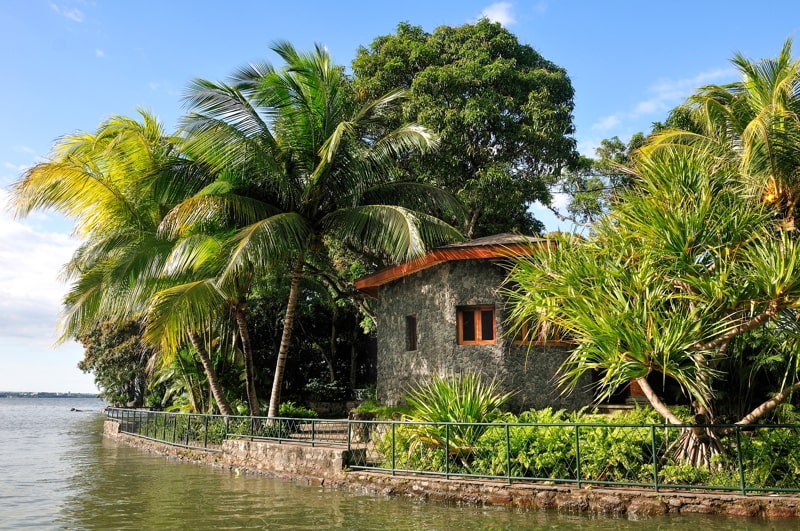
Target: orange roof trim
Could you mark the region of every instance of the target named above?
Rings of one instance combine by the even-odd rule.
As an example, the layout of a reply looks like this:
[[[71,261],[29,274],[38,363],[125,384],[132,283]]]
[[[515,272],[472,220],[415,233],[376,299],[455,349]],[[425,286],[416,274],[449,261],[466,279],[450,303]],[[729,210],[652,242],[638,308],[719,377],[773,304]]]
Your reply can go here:
[[[549,240],[521,237],[516,237],[517,242],[524,241],[524,243],[495,243],[481,244],[479,240],[453,245],[432,250],[422,257],[412,261],[388,267],[373,274],[361,278],[355,281],[355,288],[371,296],[377,297],[379,286],[393,281],[444,262],[461,260],[503,258],[530,254],[533,248],[549,244]]]

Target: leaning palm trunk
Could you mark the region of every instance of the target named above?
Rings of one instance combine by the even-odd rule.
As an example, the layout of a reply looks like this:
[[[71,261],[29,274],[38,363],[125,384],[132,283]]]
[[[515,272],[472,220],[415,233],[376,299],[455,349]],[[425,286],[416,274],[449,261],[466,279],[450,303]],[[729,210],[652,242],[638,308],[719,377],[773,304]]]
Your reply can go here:
[[[269,418],[277,417],[279,412],[279,405],[285,367],[288,356],[288,351],[293,329],[293,324],[299,291],[299,286],[302,274],[304,259],[302,253],[297,259],[292,271],[289,296],[282,334],[275,371],[268,413]]]
[[[716,430],[711,426],[694,426],[682,429],[679,438],[669,447],[668,452],[675,462],[689,464],[694,467],[710,469],[720,466],[719,456],[725,453]]]
[[[234,311],[237,325],[242,343],[242,349],[245,366],[245,382],[250,412],[252,416],[260,416],[260,409],[255,386],[255,375],[252,350],[246,318],[243,309],[237,306]]]
[[[699,414],[695,419],[697,425],[680,429],[680,435],[676,441],[670,445],[667,453],[671,454],[675,462],[689,464],[695,467],[711,468],[715,466],[716,457],[724,453],[718,433],[713,427],[706,424],[707,417]],[[659,413],[671,424],[681,425],[685,423],[674,414],[658,397],[645,378],[638,378],[636,381],[655,410]]]
[[[192,344],[197,352],[206,373],[211,391],[221,413],[222,414],[228,416],[232,415],[232,409],[225,398],[215,370],[211,360],[200,339],[195,332],[189,331],[190,340]]]

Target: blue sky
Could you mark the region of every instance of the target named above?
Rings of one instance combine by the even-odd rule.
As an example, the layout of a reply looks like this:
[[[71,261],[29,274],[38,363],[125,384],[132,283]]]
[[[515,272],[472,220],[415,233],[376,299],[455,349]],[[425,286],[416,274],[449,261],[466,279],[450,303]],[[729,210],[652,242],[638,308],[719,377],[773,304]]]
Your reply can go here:
[[[183,110],[181,92],[193,77],[222,80],[241,64],[261,60],[277,61],[268,49],[271,42],[284,38],[303,50],[318,42],[327,46],[338,63],[349,65],[359,45],[367,45],[377,36],[391,33],[402,20],[431,31],[440,25],[462,25],[486,16],[499,22],[548,59],[567,69],[575,90],[575,126],[579,150],[590,156],[601,139],[616,135],[625,140],[638,131],[645,131],[699,85],[737,80],[728,60],[737,50],[750,58],[775,57],[786,37],[796,37],[800,28],[800,12],[795,1],[750,2],[674,1],[667,2],[575,1],[407,0],[403,2],[298,0],[293,2],[245,1],[6,0],[0,4],[0,71],[3,75],[0,102],[0,293],[0,391],[94,391],[93,379],[75,368],[82,351],[76,343],[52,349],[60,301],[67,287],[57,281],[58,271],[78,244],[69,236],[70,223],[52,214],[38,213],[24,220],[15,220],[7,213],[8,187],[29,166],[44,158],[57,137],[78,130],[92,130],[111,114],[132,115],[141,107],[155,112],[170,130]],[[558,227],[553,217],[537,207],[533,211],[552,229]]]

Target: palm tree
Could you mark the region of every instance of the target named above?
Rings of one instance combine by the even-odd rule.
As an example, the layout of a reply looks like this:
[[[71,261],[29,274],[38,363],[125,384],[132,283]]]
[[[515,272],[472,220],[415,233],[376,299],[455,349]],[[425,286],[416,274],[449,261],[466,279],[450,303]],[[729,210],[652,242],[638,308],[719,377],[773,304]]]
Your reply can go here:
[[[672,425],[688,421],[700,425],[716,423],[715,405],[725,378],[725,364],[735,357],[757,371],[770,364],[781,367],[785,376],[776,392],[736,420],[740,424],[751,423],[768,413],[800,387],[800,337],[795,329],[780,323],[797,321],[800,296],[800,242],[778,229],[767,206],[751,197],[741,185],[738,174],[716,164],[701,153],[678,149],[662,149],[637,158],[635,185],[614,207],[609,215],[594,226],[596,234],[590,238],[565,237],[548,250],[517,259],[508,281],[511,315],[517,327],[559,325],[575,340],[575,347],[562,369],[562,383],[568,389],[580,384],[582,375],[598,370],[598,399],[603,399],[636,380],[655,409]],[[721,429],[685,429],[675,449],[678,458],[696,465],[710,466],[722,449],[718,439],[728,433]],[[693,419],[680,418],[654,391],[646,378],[653,374],[676,380],[693,406]],[[760,353],[741,348],[758,332],[763,344]]]
[[[792,38],[786,40],[777,58],[753,61],[738,53],[731,61],[742,76],[742,81],[722,86],[714,85],[702,87],[674,112],[685,114],[693,124],[695,131],[667,130],[652,136],[648,150],[678,145],[707,151],[721,163],[732,164],[746,183],[767,203],[773,205],[786,220],[786,228],[794,228],[795,209],[800,198],[800,59],[792,59]]]
[[[178,201],[196,192],[204,183],[202,173],[179,157],[175,143],[163,130],[154,116],[141,111],[141,122],[125,117],[116,116],[101,124],[94,134],[82,133],[66,136],[57,143],[50,159],[29,169],[13,188],[17,215],[25,215],[37,208],[53,208],[75,219],[75,232],[85,240],[65,267],[65,278],[74,282],[64,300],[65,309],[61,324],[61,340],[81,335],[96,323],[106,319],[122,322],[147,316],[152,296],[171,281],[162,275],[176,242],[162,237],[157,230],[164,215]],[[196,330],[187,330],[205,369],[219,407],[224,414],[231,414],[209,356]]]
[[[383,111],[403,95],[397,91],[358,107],[352,99],[341,68],[333,64],[327,51],[317,45],[313,53],[300,54],[289,44],[281,41],[272,48],[286,64],[280,70],[268,65],[250,65],[237,72],[231,85],[194,80],[187,97],[193,112],[185,119],[186,152],[214,168],[220,179],[207,189],[175,208],[164,228],[169,235],[210,218],[227,218],[241,227],[230,240],[233,247],[221,282],[225,283],[289,263],[290,288],[268,413],[276,417],[292,331],[299,288],[307,263],[326,255],[327,242],[334,240],[349,247],[398,261],[422,255],[427,245],[459,238],[458,231],[426,212],[441,208],[457,208],[451,196],[433,187],[395,180],[395,160],[408,151],[432,149],[436,143],[430,132],[416,125],[407,125],[378,138],[369,137],[370,125],[381,120]]]

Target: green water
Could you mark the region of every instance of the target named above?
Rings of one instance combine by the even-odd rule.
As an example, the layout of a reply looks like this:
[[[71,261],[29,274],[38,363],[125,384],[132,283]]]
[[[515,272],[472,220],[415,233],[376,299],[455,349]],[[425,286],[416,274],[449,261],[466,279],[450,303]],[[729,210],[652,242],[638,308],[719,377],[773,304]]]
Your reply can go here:
[[[271,529],[436,530],[457,529],[500,530],[689,530],[800,530],[800,522],[751,520],[718,517],[678,516],[635,520],[538,511],[523,511],[500,507],[462,506],[350,493],[175,461],[149,454],[102,438],[101,402],[93,400],[36,399],[0,399],[0,529],[190,529]]]

